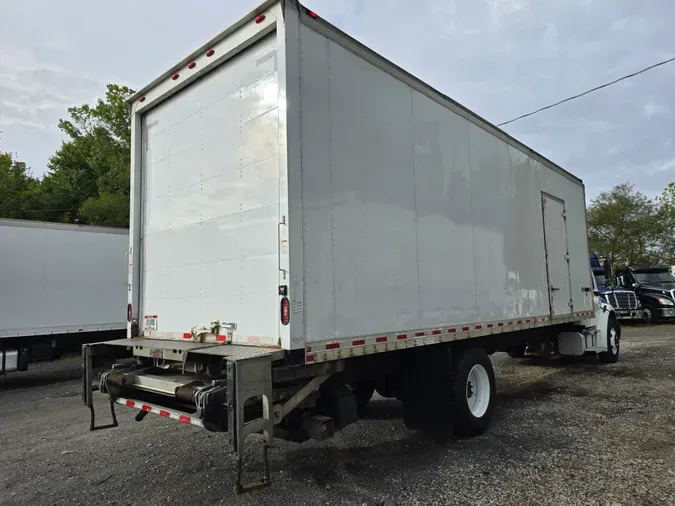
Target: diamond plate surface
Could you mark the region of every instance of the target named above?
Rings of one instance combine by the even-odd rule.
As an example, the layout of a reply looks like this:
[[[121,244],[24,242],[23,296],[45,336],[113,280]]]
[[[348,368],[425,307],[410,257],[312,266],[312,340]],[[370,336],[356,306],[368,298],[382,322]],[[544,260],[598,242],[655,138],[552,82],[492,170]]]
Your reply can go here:
[[[220,345],[207,348],[201,348],[197,350],[190,350],[190,353],[225,357],[236,361],[264,357],[269,356],[271,360],[275,360],[284,356],[284,352],[282,349],[237,345]]]

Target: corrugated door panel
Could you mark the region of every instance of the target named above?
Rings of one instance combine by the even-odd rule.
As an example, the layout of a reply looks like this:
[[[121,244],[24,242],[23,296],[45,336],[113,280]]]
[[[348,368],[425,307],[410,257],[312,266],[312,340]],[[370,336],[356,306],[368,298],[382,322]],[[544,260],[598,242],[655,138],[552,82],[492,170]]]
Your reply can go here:
[[[142,249],[142,315],[157,315],[157,325],[146,330],[181,335],[197,325],[205,325],[215,320],[237,323],[236,340],[246,340],[250,337],[262,338],[262,342],[277,342],[279,317],[278,296],[279,137],[278,83],[276,37],[271,35],[149,112],[143,117],[144,139],[144,203]]]

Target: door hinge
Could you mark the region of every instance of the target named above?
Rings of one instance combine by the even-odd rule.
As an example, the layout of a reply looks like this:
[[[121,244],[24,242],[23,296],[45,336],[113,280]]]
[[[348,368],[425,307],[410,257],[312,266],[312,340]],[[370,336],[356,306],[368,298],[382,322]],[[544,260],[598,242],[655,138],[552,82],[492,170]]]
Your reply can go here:
[[[561,216],[564,218],[562,219],[566,219],[567,216],[566,211],[563,210],[561,213]]]
[[[566,255],[565,253],[564,259],[569,262],[570,260],[570,256],[568,252]]]

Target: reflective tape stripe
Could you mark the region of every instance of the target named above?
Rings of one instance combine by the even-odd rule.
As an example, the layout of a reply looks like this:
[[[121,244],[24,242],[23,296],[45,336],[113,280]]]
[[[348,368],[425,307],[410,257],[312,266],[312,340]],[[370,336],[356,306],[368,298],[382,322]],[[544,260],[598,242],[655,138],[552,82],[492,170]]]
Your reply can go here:
[[[400,349],[430,345],[454,341],[521,331],[527,329],[561,324],[569,322],[577,322],[581,320],[594,317],[595,311],[585,311],[564,315],[540,316],[497,321],[469,323],[459,327],[451,327],[442,329],[412,330],[385,335],[379,334],[367,336],[356,336],[338,340],[305,342],[305,362],[322,362],[385,352]]]
[[[203,428],[203,424],[200,419],[189,416],[166,409],[160,409],[151,405],[124,398],[118,398],[114,401],[118,404],[134,408],[143,411],[152,413],[188,424],[194,425]]]

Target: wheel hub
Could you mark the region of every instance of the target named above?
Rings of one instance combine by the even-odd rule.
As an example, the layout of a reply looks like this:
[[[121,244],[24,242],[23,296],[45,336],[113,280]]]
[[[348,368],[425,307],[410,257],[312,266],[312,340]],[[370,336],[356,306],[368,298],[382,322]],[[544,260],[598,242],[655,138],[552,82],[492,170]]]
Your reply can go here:
[[[482,365],[476,364],[471,369],[467,378],[466,387],[466,398],[467,404],[472,415],[477,418],[482,417],[486,412],[490,403],[492,393],[490,379],[486,370]]]

